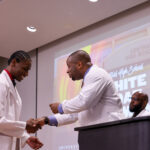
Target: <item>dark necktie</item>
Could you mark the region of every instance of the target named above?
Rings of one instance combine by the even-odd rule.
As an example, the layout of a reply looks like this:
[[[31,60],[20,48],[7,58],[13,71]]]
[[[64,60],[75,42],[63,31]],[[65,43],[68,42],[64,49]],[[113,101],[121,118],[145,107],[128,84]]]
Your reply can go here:
[[[15,88],[16,84],[16,83],[14,79],[13,78],[12,82]]]
[[[84,85],[84,81],[83,79],[81,86],[81,89]]]

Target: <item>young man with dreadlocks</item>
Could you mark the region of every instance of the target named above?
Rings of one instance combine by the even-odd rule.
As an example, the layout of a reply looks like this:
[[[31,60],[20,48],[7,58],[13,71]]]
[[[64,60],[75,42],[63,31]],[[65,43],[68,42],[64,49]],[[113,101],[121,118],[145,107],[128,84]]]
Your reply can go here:
[[[10,58],[8,60],[8,66],[4,69],[0,75],[0,149],[3,150],[20,150],[21,148],[20,144],[25,145],[26,142],[31,148],[36,149],[41,148],[42,144],[37,138],[29,135],[28,133],[33,133],[37,131],[39,127],[36,125],[32,119],[28,120],[27,122],[19,121],[20,114],[21,110],[21,106],[22,104],[21,99],[18,93],[16,88],[16,84],[15,80],[19,81],[19,82],[23,80],[27,75],[28,77],[28,71],[30,70],[31,66],[31,59],[27,52],[21,51],[16,51],[16,52],[12,54]]]

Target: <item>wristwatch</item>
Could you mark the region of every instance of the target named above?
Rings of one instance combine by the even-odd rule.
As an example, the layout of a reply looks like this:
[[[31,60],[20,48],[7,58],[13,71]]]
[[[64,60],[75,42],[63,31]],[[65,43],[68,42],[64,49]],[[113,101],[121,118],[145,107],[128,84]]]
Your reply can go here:
[[[48,117],[44,117],[44,122],[45,124],[49,124],[49,118]]]

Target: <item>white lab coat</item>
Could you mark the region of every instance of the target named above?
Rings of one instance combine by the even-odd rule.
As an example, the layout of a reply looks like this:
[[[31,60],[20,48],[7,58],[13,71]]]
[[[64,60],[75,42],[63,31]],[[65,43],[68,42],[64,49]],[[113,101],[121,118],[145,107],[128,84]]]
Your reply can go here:
[[[141,111],[136,117],[149,116],[150,116],[150,112],[145,109]]]
[[[55,116],[58,122],[58,126],[67,124],[72,123],[78,120],[80,125],[83,126],[88,125],[105,122],[112,121],[114,120],[108,120],[110,119],[110,115],[113,111],[114,112],[122,113],[122,104],[120,99],[117,93],[112,79],[110,75],[104,70],[94,65],[93,65],[87,73],[84,78],[84,85],[81,90],[79,94],[75,97],[69,100],[65,100],[62,104],[62,106],[64,113],[63,115],[59,114],[56,114]]]
[[[25,143],[25,142],[29,136],[26,132],[25,130],[26,124],[25,122],[19,121],[20,114],[21,112],[22,102],[17,90],[13,85],[11,80],[6,71],[2,71],[2,72],[0,75],[0,150],[15,150],[16,144],[16,137],[21,139],[22,147]]]
[[[114,112],[112,113],[111,113],[110,117],[110,121],[112,121],[119,120],[132,118],[133,114],[132,112],[132,115],[127,117],[127,115],[126,117],[124,113],[118,113]],[[149,116],[150,116],[150,112],[145,109],[141,111],[136,117]]]

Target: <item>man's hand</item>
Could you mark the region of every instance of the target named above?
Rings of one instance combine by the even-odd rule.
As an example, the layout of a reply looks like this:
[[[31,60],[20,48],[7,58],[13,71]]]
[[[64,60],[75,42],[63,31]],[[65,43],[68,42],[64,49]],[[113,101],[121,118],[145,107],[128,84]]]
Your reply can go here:
[[[26,142],[31,148],[36,150],[42,147],[43,145],[44,144],[40,142],[38,138],[32,136],[28,138]]]
[[[43,117],[41,118],[37,118],[36,120],[38,125],[42,127],[43,126],[46,124],[49,124],[49,119],[47,117]]]
[[[58,113],[58,107],[60,103],[58,101],[57,103],[53,103],[49,105],[51,109],[54,114]]]
[[[32,118],[30,119],[26,122],[26,129],[28,133],[34,133],[39,129],[41,129],[41,127],[38,123],[37,121]]]

